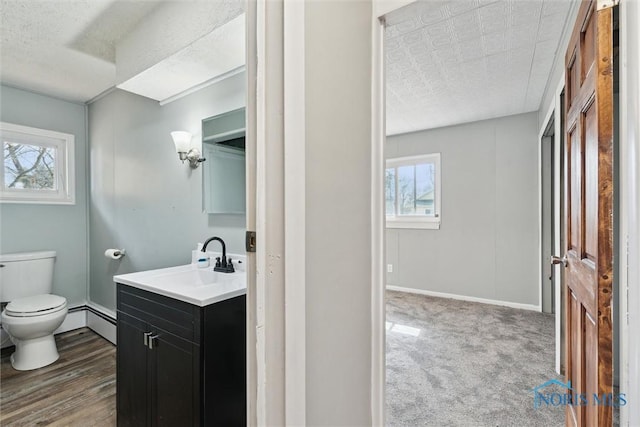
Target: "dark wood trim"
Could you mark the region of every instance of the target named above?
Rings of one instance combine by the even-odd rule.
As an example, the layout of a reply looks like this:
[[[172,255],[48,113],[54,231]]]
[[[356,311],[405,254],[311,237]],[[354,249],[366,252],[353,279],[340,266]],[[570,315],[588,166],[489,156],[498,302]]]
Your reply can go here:
[[[598,372],[598,391],[602,394],[613,393],[613,314],[611,305],[613,298],[613,176],[613,39],[613,8],[608,8],[596,12],[597,25],[595,66],[598,74],[596,107],[598,112],[598,172],[599,176],[598,201],[598,254],[597,277],[598,285],[597,338],[598,356],[597,360]],[[612,425],[612,406],[598,407],[598,426]]]

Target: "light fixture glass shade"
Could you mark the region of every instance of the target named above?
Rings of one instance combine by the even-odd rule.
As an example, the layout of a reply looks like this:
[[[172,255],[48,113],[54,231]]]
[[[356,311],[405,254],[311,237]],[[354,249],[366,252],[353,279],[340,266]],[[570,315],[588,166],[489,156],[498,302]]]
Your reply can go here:
[[[192,134],[186,131],[172,131],[171,134],[176,148],[176,152],[180,153],[184,153],[188,152],[191,144]]]

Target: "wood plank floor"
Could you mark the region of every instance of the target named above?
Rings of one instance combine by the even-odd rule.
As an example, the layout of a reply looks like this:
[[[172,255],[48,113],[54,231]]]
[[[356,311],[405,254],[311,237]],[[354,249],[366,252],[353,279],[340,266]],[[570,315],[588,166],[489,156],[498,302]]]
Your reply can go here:
[[[57,335],[56,340],[60,357],[54,364],[34,371],[16,371],[11,366],[8,352],[3,352],[1,360],[0,379],[0,426],[116,426],[116,355],[115,346],[87,328],[83,328]]]

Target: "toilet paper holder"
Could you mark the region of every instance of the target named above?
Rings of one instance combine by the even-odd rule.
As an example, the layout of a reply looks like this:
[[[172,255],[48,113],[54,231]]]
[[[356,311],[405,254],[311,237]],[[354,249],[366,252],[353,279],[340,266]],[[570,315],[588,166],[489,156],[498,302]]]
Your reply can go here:
[[[105,254],[104,252],[105,257],[112,259],[116,259],[116,260],[121,258],[126,254],[125,249],[119,249],[115,248],[113,249],[109,249],[105,250]]]

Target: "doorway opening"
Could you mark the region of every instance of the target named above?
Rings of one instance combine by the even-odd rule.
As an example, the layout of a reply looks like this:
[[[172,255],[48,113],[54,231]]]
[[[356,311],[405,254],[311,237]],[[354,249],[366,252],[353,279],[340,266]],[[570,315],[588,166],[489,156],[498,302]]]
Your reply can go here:
[[[391,228],[387,222],[386,238],[387,292],[387,423],[401,422],[392,417],[408,411],[402,404],[441,394],[470,392],[468,403],[495,384],[512,384],[515,377],[528,385],[509,393],[524,399],[519,406],[533,408],[530,395],[520,392],[552,379],[561,380],[554,368],[558,326],[553,314],[561,315],[560,277],[555,278],[548,259],[560,249],[559,176],[554,163],[560,161],[559,119],[553,117],[541,139],[537,114],[523,111],[451,122],[441,121],[421,129],[405,125],[427,114],[424,109],[404,113],[402,132],[397,132],[397,121],[388,127],[384,159],[395,160],[438,153],[441,159],[442,193],[438,229]],[[435,34],[428,24],[422,33],[419,27],[429,10],[411,18],[411,11],[405,7],[406,28],[391,15],[386,21],[387,29],[393,36],[385,39],[387,70],[385,77],[411,74],[411,66],[435,67],[458,82],[481,79],[478,70],[462,70],[449,55],[474,55],[472,47],[453,46],[448,53],[438,51],[400,61],[414,52],[419,41]],[[527,337],[531,324],[546,332],[518,346],[540,357],[510,373],[509,368],[524,360],[522,353],[510,353],[501,338],[509,334],[513,339]],[[497,101],[497,93],[519,85],[502,72],[495,72],[487,82],[496,84],[495,93],[479,96],[484,102],[476,111],[492,109]],[[397,110],[400,104],[410,105],[420,88],[392,86],[387,80],[387,108]],[[409,195],[400,192],[399,174],[394,175],[396,215],[401,211],[398,200],[421,201],[428,192],[421,192],[415,171],[413,185],[407,185]],[[444,411],[435,406],[430,421],[444,412],[451,416],[461,416],[454,406]],[[441,120],[450,101],[446,99],[430,113]],[[463,12],[449,12],[467,17],[488,12],[471,7]],[[540,215],[546,215],[543,227],[544,241],[541,245],[535,230],[539,227]],[[555,419],[549,411],[547,424],[556,424],[565,418],[561,407]],[[455,104],[466,111],[474,110],[474,100]],[[542,413],[526,413],[519,417],[541,420]],[[415,367],[399,381],[400,371],[408,366]],[[486,67],[494,58],[477,61],[478,67]],[[538,156],[544,156],[545,171],[539,170]],[[411,317],[419,311],[424,315],[416,324]],[[450,99],[461,94],[449,86]],[[436,423],[455,423],[452,419],[438,418]],[[540,174],[546,190],[535,185]],[[542,189],[545,203],[540,207],[538,195]],[[482,419],[482,424],[501,423],[496,420]],[[472,93],[481,92],[483,88],[467,88]],[[468,79],[470,73],[478,73],[477,79]],[[420,386],[427,388],[420,397],[418,392]],[[515,255],[526,252],[526,260]],[[403,49],[406,40],[414,44]],[[465,422],[478,424],[479,418]],[[530,125],[531,136],[524,131]],[[564,57],[558,60],[561,69]]]
[[[559,278],[555,277],[553,265],[550,261],[552,256],[557,253],[555,245],[556,234],[555,227],[555,204],[554,193],[556,176],[554,168],[556,154],[555,149],[556,141],[554,116],[552,116],[547,126],[541,142],[541,232],[541,263],[542,267],[541,276],[541,304],[542,312],[554,314],[559,307],[556,300],[555,290],[559,283]]]

